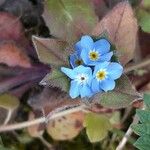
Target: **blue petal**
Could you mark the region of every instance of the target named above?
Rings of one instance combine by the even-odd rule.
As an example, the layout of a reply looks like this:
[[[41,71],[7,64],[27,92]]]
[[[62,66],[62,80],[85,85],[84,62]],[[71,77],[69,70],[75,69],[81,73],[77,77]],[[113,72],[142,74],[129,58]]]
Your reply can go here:
[[[75,49],[77,53],[78,56],[80,56],[82,48],[81,46],[81,42],[79,40],[75,45]]]
[[[110,78],[115,80],[116,79],[117,79],[121,76],[123,72],[123,67],[118,63],[114,63],[116,62],[112,63],[114,62],[110,63],[107,69],[108,74]]]
[[[110,61],[111,57],[113,56],[113,52],[110,52],[101,56],[100,57],[100,61]]]
[[[96,93],[100,92],[101,91],[99,87],[99,82],[95,79],[93,79],[92,82],[91,87],[93,92]]]
[[[84,36],[82,36],[81,41],[81,47],[87,50],[89,50],[93,49],[93,44],[94,44],[93,40],[90,36],[86,35]]]
[[[95,76],[98,70],[99,71],[100,69],[104,69],[108,67],[107,66],[111,63],[109,62],[103,62],[101,63],[100,63],[95,66],[93,75]]]
[[[70,57],[70,63],[72,67],[73,68],[77,66],[75,63],[76,60],[78,59],[76,54],[71,54]]]
[[[81,54],[80,56],[84,63],[84,64],[89,65],[90,61],[91,62],[89,58],[89,50],[86,49],[82,49]]]
[[[113,90],[115,87],[115,81],[111,79],[108,78],[100,82],[100,88],[104,90],[106,92],[109,90]]]
[[[76,76],[75,72],[71,69],[63,67],[61,67],[61,71],[66,74],[69,78],[74,79]]]
[[[87,97],[91,97],[93,94],[89,86],[85,85],[84,85],[80,88],[80,92],[81,98]]]
[[[105,39],[101,39],[97,41],[94,43],[94,48],[100,52],[100,54],[104,54],[109,52],[110,50],[110,43]]]
[[[92,76],[92,69],[89,67],[85,67],[81,65],[75,68],[74,69],[75,74],[79,74],[84,73],[90,76]]]
[[[76,81],[71,81],[71,84],[69,93],[71,97],[71,98],[75,98],[79,96],[79,86]]]

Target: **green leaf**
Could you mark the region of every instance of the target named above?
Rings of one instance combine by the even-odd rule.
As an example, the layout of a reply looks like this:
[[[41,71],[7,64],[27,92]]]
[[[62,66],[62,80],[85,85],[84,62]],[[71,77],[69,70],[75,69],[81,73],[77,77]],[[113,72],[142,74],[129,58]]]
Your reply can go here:
[[[150,33],[150,12],[147,11],[143,9],[140,9],[138,12],[137,16],[139,23],[139,24],[144,32],[146,32]]]
[[[136,110],[136,113],[139,118],[139,119],[141,123],[150,122],[150,111],[142,110]]]
[[[135,143],[134,145],[136,145],[134,146],[141,150],[149,150],[150,144],[150,113],[149,109],[150,99],[150,95],[146,94],[144,96],[144,102],[147,107],[147,109],[145,110],[136,110],[136,115],[138,116],[141,123],[139,124],[134,124],[131,126],[134,132],[140,136],[140,138],[138,138],[138,139]]]
[[[89,114],[86,114],[84,125],[86,128],[86,132],[88,137],[91,143],[92,142],[97,142],[102,140],[107,136],[109,129],[110,131],[112,127],[110,123],[108,118],[106,116],[102,115],[100,115],[92,113],[87,113]]]
[[[18,98],[10,94],[4,93],[6,94],[1,94],[0,97],[0,112],[1,116],[0,120],[0,124],[7,124],[9,121],[15,109],[19,106],[19,102]]]
[[[50,29],[52,35],[53,35],[62,39],[64,39],[71,42],[78,39],[82,34],[86,34],[90,33],[96,22],[97,18],[94,11],[94,8],[89,0],[47,0],[49,1],[45,1],[45,11],[43,15],[43,16],[45,19],[46,23]]]
[[[130,105],[135,100],[140,98],[139,92],[138,94],[135,89],[129,80],[127,76],[123,75],[122,76],[121,78],[117,80],[115,89],[112,91],[108,92],[95,95],[95,98],[94,96],[93,101],[97,101],[102,105],[105,107],[112,108],[116,108],[114,109],[126,107]]]
[[[0,107],[7,109],[14,109],[18,107],[19,106],[19,102],[18,98],[15,97],[15,96],[8,94],[1,94],[0,97]]]
[[[141,135],[139,136],[146,135],[150,135],[150,122],[148,123],[140,124],[136,124],[132,126],[132,128],[136,134]]]
[[[134,143],[134,147],[135,145],[138,149],[143,150],[149,150],[150,146],[150,135],[145,135],[141,137]]]
[[[144,7],[149,8],[150,6],[150,1],[148,0],[143,0],[143,2],[142,2],[144,6]]]
[[[61,66],[68,65],[68,57],[69,55],[67,54],[72,52],[67,50],[66,51],[67,44],[66,42],[58,40],[59,39],[42,38],[38,38],[40,37],[33,36],[32,39],[34,45],[39,59],[41,62],[52,65],[56,67]]]
[[[144,102],[146,106],[146,109],[150,110],[150,94],[144,94]]]
[[[40,83],[40,84],[45,85],[47,85],[53,87],[57,87],[61,89],[63,91],[64,91],[68,92],[69,90],[69,80],[66,75],[64,75],[59,69],[56,69],[52,70],[52,72],[48,74],[44,77]]]

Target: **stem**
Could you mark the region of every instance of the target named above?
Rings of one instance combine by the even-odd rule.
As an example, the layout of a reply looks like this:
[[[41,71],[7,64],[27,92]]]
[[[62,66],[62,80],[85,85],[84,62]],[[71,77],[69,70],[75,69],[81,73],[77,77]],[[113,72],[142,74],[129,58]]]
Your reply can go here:
[[[29,121],[27,121],[20,123],[18,123],[10,125],[6,125],[6,126],[4,125],[0,126],[0,132],[10,131],[12,130],[16,130],[28,127],[33,125],[42,123],[46,123],[47,118],[43,117]],[[85,105],[81,105],[81,106],[74,108],[66,110],[62,112],[57,113],[52,115],[49,119],[50,120],[56,119],[57,117],[61,117],[71,113],[82,111],[83,112],[87,112],[85,109],[84,111]]]
[[[9,109],[7,115],[6,120],[5,118],[4,125],[6,125],[9,121],[10,120],[12,113],[12,111],[13,110]]]
[[[137,64],[135,64],[124,69],[126,70],[123,72],[127,73],[134,70],[142,68],[146,66],[150,65],[150,59],[149,58]]]
[[[133,131],[130,125],[129,127],[123,138],[120,142],[116,149],[117,150],[123,150],[123,149],[131,135],[132,135]],[[139,121],[137,116],[135,116],[132,123],[130,124],[135,124],[139,122],[137,121]]]
[[[41,141],[49,150],[53,150],[53,146],[47,141],[42,137],[44,136],[40,136],[38,137]]]

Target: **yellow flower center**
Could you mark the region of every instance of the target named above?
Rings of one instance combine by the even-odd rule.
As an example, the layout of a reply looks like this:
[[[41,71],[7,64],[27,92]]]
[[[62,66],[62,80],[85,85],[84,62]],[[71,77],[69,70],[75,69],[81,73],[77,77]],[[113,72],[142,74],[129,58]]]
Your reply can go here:
[[[104,80],[106,78],[107,72],[105,70],[101,70],[96,73],[96,78],[99,80]]]
[[[89,54],[89,58],[93,61],[94,61],[98,60],[99,56],[99,53],[96,51],[90,51]]]
[[[75,62],[76,65],[78,66],[84,63],[83,62],[81,59],[77,59]]]

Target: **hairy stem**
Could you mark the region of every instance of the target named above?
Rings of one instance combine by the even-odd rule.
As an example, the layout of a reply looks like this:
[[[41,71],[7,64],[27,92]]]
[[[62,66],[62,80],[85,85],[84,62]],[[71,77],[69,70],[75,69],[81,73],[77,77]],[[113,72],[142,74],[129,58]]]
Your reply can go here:
[[[150,65],[150,58],[147,59],[139,63],[133,65],[126,68],[125,67],[125,71],[123,72],[127,73],[134,70],[142,68],[146,66]]]
[[[0,132],[2,132],[16,130],[28,127],[33,125],[42,123],[46,123],[47,119],[46,117],[43,117],[29,121],[27,121],[20,123],[18,123],[10,125],[4,125],[0,126]],[[50,117],[48,121],[51,120],[52,120],[58,117],[61,117],[68,114],[80,111],[84,112],[88,112],[84,109],[86,107],[83,105],[80,106],[75,108],[70,109],[54,114]]]

